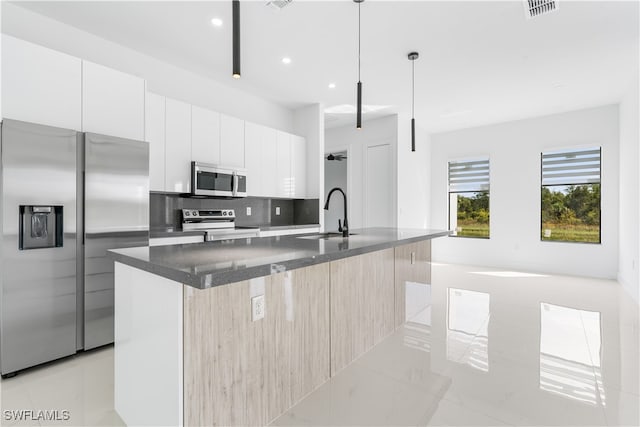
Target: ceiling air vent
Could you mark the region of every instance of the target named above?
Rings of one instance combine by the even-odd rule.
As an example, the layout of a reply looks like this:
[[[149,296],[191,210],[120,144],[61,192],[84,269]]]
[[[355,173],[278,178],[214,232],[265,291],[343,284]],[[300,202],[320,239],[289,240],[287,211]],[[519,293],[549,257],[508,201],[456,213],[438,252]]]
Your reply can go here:
[[[290,4],[293,0],[271,0],[266,3],[267,5],[275,9],[281,9],[285,7]]]
[[[555,0],[523,0],[525,6],[525,10],[527,18],[530,19],[558,10],[558,2]]]

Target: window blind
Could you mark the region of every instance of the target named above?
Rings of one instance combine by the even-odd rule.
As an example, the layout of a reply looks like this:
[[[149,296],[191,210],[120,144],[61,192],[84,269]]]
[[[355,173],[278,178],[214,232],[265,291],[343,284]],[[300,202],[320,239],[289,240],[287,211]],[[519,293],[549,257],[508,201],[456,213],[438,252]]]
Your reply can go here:
[[[600,183],[601,173],[601,148],[590,148],[592,149],[566,151],[549,153],[542,153],[542,185],[564,185],[595,184]]]
[[[488,191],[490,182],[489,167],[489,158],[471,161],[453,161],[449,162],[449,169],[448,173],[449,179],[449,192],[456,192]]]

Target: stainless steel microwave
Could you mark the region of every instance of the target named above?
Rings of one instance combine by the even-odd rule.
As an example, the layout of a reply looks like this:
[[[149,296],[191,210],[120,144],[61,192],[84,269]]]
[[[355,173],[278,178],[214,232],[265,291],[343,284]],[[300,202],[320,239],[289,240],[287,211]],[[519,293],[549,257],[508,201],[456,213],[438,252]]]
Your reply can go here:
[[[192,194],[198,196],[242,197],[247,197],[247,174],[245,169],[231,168],[222,167],[215,165],[196,162],[191,162],[191,184]]]

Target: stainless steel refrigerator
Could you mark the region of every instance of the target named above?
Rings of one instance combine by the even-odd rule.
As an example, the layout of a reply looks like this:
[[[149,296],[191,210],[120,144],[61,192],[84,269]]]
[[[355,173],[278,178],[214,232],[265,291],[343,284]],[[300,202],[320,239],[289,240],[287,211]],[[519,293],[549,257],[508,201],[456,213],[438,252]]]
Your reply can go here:
[[[0,369],[3,376],[33,366],[113,342],[113,262],[106,258],[106,249],[148,245],[148,143],[4,119],[1,126],[0,165],[1,220],[0,247],[1,268],[0,279]]]

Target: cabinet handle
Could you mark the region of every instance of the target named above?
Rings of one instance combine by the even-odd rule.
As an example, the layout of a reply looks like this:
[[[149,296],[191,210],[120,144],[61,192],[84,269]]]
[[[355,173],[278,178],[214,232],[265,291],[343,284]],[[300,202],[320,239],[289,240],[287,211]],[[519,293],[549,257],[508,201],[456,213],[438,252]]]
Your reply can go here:
[[[415,252],[411,252],[411,263],[412,265],[415,264],[416,259]]]

